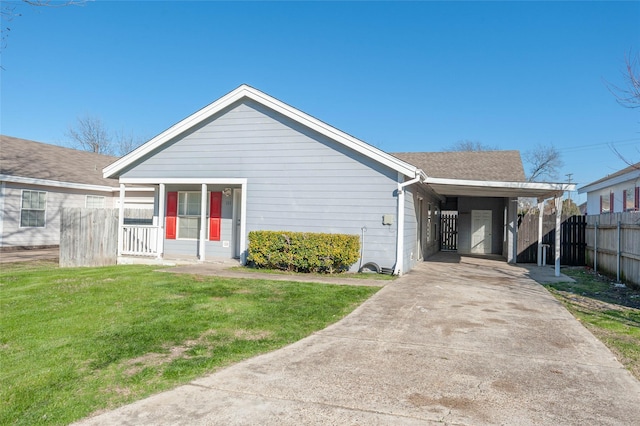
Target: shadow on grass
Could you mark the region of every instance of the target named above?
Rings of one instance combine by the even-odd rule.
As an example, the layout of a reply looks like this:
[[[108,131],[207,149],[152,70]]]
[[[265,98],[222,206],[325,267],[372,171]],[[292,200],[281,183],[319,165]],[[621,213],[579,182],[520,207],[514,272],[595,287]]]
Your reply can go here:
[[[582,267],[575,267],[563,269],[563,273],[575,279],[576,283],[558,283],[548,284],[547,287],[560,291],[574,294],[607,303],[631,308],[640,309],[640,291],[623,285],[617,284],[612,279],[595,273],[590,269]]]

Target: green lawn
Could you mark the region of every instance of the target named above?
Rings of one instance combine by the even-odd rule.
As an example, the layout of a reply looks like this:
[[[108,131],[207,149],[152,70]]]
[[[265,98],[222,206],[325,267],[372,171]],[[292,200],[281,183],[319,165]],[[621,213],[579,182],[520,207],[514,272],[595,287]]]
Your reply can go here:
[[[575,279],[577,283],[566,283],[550,284],[546,286],[567,308],[580,321],[615,354],[618,359],[634,376],[640,380],[640,308],[640,291],[624,287],[618,287],[608,279],[596,275],[583,268],[564,268],[563,273]]]
[[[48,264],[32,265],[2,265],[0,272],[0,424],[65,424],[84,417],[98,410],[112,408],[178,385],[232,363],[292,343],[340,319],[377,291],[377,287],[346,286],[247,279],[225,279],[154,272],[157,267],[135,266],[60,269]]]

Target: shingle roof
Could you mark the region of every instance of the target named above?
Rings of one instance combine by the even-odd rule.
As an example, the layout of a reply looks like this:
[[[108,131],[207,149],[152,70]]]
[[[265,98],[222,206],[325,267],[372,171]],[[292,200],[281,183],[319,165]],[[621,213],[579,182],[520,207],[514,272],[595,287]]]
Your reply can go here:
[[[102,169],[118,159],[115,157],[42,143],[8,136],[0,135],[0,174],[21,177],[74,183],[118,187],[118,180],[102,178]]]
[[[519,151],[510,150],[508,151],[462,151],[438,152],[392,153],[392,155],[421,169],[429,176],[437,178],[493,181],[516,182],[526,182],[525,175]]]

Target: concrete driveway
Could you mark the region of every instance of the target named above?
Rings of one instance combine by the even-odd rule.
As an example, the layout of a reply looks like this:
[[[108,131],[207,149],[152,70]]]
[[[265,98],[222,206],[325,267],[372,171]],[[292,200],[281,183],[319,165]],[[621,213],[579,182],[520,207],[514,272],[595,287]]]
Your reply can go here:
[[[422,264],[409,274],[388,285],[345,319],[290,346],[240,363],[172,390],[80,422],[84,425],[206,425],[283,425],[317,424],[408,425],[428,424],[583,425],[587,424],[610,425],[636,424],[640,416],[640,383],[617,362],[611,352],[566,311],[545,289],[530,278],[529,270],[499,261],[442,254]]]

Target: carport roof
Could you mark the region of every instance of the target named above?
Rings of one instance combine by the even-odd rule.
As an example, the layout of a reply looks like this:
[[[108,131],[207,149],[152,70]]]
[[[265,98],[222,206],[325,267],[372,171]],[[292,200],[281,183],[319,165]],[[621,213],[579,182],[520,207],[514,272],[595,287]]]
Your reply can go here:
[[[462,151],[440,152],[416,152],[392,153],[392,155],[423,170],[428,176],[437,178],[462,179],[492,181],[525,182],[526,180],[519,151],[513,150],[503,151]]]
[[[392,155],[423,170],[427,177],[424,182],[438,194],[451,197],[461,196],[514,198],[521,197],[529,197],[543,199],[551,198],[565,191],[575,189],[575,185],[560,183],[547,183],[527,182],[525,176],[519,151],[512,150],[508,151],[467,151],[433,152],[393,153]]]
[[[492,197],[509,198],[528,197],[535,198],[542,200],[561,195],[566,191],[571,191],[575,190],[575,184],[559,183],[515,182],[495,181],[452,179],[428,177],[423,181],[437,193],[444,196],[453,197],[465,196],[476,197]]]

